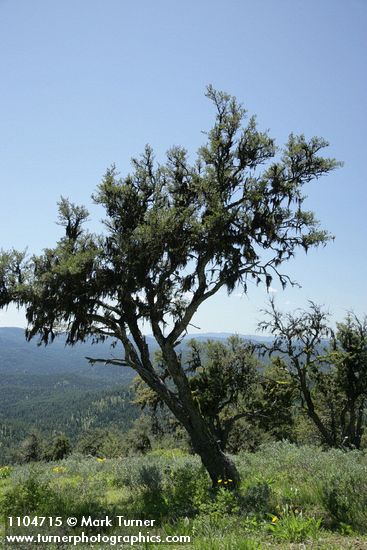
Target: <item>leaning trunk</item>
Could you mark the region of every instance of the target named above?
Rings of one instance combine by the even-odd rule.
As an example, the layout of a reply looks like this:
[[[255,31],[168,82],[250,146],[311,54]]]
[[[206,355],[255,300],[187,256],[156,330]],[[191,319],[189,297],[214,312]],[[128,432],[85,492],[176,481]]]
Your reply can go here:
[[[220,444],[214,432],[210,430],[208,423],[201,413],[200,408],[197,402],[193,397],[190,386],[173,346],[167,345],[163,347],[163,355],[166,360],[169,371],[173,379],[178,391],[180,401],[182,405],[182,416],[176,415],[186,429],[191,439],[194,451],[200,456],[202,463],[208,472],[214,486],[223,484],[226,487],[231,488],[237,487],[240,481],[240,477],[235,465],[232,461],[221,449]]]
[[[240,481],[240,477],[237,469],[234,463],[221,449],[214,436],[206,430],[198,432],[194,430],[188,430],[194,450],[200,457],[203,465],[208,472],[212,481],[213,486],[223,486],[229,488],[233,488],[237,487]]]
[[[177,409],[177,403],[166,401],[166,403],[176,417],[182,424],[190,437],[193,449],[200,457],[203,465],[209,474],[214,487],[218,486],[223,486],[229,488],[234,488],[238,486],[240,481],[240,476],[234,463],[222,450],[220,444],[215,434],[210,429],[205,419],[196,404],[192,399],[190,394],[190,398],[185,401],[183,409]]]

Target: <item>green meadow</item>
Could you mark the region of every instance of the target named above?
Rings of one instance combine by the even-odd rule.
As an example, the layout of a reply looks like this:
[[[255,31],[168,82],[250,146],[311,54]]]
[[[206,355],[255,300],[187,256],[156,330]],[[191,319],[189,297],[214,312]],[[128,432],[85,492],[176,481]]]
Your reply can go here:
[[[142,456],[117,459],[89,458],[76,455],[55,463],[36,463],[20,466],[3,466],[0,470],[0,499],[3,518],[14,517],[76,517],[78,525],[72,528],[65,524],[60,527],[20,526],[9,527],[9,520],[3,521],[1,536],[19,534],[79,535],[83,530],[87,535],[115,536],[144,534],[159,535],[162,541],[168,536],[190,536],[190,542],[179,544],[174,543],[98,544],[83,544],[77,547],[102,549],[131,547],[140,549],[189,548],[200,550],[240,550],[302,548],[332,549],[367,548],[367,455],[365,451],[322,450],[316,447],[292,445],[284,442],[263,446],[255,453],[243,453],[234,457],[243,481],[237,491],[231,490],[230,483],[219,483],[219,489],[213,490],[198,457],[186,454],[180,450],[156,450]],[[125,516],[126,520],[150,520],[152,527],[106,525],[101,521],[107,517]],[[27,549],[35,546],[24,542],[19,545],[11,544],[4,547]],[[71,544],[55,545],[48,543],[43,548],[74,548]],[[82,517],[96,520],[96,525],[81,526]]]

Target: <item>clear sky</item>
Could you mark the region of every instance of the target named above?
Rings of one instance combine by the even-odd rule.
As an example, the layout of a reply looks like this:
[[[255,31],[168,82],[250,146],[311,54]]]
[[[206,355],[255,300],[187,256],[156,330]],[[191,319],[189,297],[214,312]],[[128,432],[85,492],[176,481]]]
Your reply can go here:
[[[260,128],[269,130],[281,145],[291,131],[322,136],[330,141],[329,155],[346,162],[343,168],[309,186],[307,204],[336,239],[326,247],[305,255],[300,251],[284,270],[303,286],[282,292],[276,282],[273,290],[280,309],[292,309],[306,305],[308,298],[323,304],[340,320],[349,309],[360,315],[367,312],[366,210],[367,206],[366,155],[367,84],[366,73],[367,34],[367,2],[363,0],[198,0],[173,1],[163,0],[62,0],[0,0],[0,121],[0,248],[13,247],[39,253],[44,247],[53,245],[61,230],[55,223],[57,212],[56,203],[61,194],[90,207],[96,221],[91,227],[97,230],[101,212],[91,205],[90,196],[108,166],[115,161],[122,175],[129,171],[129,159],[142,151],[146,142],[152,145],[159,161],[172,144],[184,145],[193,155],[205,138],[201,132],[211,126],[214,111],[204,96],[205,86],[209,83],[238,97],[251,114],[257,113]],[[228,298],[225,291],[202,307],[195,320],[203,331],[253,333],[268,298],[264,288],[250,287],[246,298],[238,291]],[[25,326],[24,314],[10,308],[0,313],[0,326]]]

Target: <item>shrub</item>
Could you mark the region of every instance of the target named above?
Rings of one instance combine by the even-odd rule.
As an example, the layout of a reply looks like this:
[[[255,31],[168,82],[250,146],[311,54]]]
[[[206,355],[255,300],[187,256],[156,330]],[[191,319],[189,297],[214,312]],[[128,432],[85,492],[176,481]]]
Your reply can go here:
[[[291,512],[287,511],[281,518],[273,517],[272,522],[269,526],[269,530],[275,538],[292,542],[302,542],[309,539],[314,540],[320,535],[321,519],[316,519],[312,517],[308,518],[303,516],[302,513]]]
[[[208,478],[203,469],[198,470],[193,464],[186,462],[178,467],[170,469],[165,478],[164,491],[165,498],[169,504],[169,510],[170,516],[175,518],[182,517],[192,517],[198,510],[201,504],[207,500],[209,487]]]
[[[193,519],[193,534],[196,536],[203,536],[210,539],[214,542],[217,537],[221,537],[225,535],[230,531],[234,531],[239,521],[238,512],[239,514],[239,495],[233,491],[229,491],[222,487],[214,491],[212,490],[209,495],[207,491],[207,498],[199,506],[200,513]]]
[[[274,501],[271,485],[271,481],[258,481],[255,485],[249,486],[241,499],[241,510],[248,515],[262,515],[269,512],[274,506],[273,499]]]
[[[325,507],[336,525],[344,530],[348,525],[354,530],[361,532],[367,532],[367,481],[365,468],[360,468],[349,471],[343,470],[338,475],[334,475],[322,485],[322,500]]]
[[[12,468],[9,466],[2,466],[4,467],[0,467],[0,479],[5,479],[9,477],[12,471]]]
[[[102,489],[99,484],[92,481],[86,482],[82,480],[58,480],[53,483],[49,480],[42,479],[37,471],[31,470],[27,478],[23,481],[19,481],[6,492],[3,498],[1,506],[3,514],[7,516],[22,516],[32,514],[43,516],[74,516],[78,518],[89,515],[94,517],[98,517],[104,513],[104,502],[102,498]]]
[[[145,460],[129,482],[132,491],[132,497],[129,501],[130,512],[141,517],[150,517],[159,520],[193,516],[197,512],[201,502],[207,499],[209,486],[208,478],[204,471],[188,461],[170,461],[168,467],[166,462],[159,458],[156,463],[148,465]]]
[[[239,497],[237,493],[228,490],[224,488],[220,488],[212,494],[212,498],[206,502],[202,503],[199,508],[200,512],[207,515],[217,514],[223,516],[229,514],[238,514],[239,510]]]

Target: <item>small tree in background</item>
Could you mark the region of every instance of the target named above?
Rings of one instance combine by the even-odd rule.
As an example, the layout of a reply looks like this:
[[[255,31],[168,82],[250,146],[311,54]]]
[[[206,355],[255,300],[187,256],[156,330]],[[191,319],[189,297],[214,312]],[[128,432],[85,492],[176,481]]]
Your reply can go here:
[[[28,322],[27,339],[38,335],[43,343],[50,343],[58,332],[65,331],[68,346],[91,337],[97,342],[110,337],[123,344],[125,356],[116,358],[88,358],[92,361],[132,367],[165,403],[189,434],[194,450],[198,453],[214,484],[220,479],[232,479],[234,487],[240,478],[234,464],[223,452],[215,434],[199,408],[176,347],[187,331],[198,308],[223,288],[230,294],[238,285],[246,292],[249,280],[269,286],[275,276],[283,286],[290,280],[280,269],[301,247],[305,251],[328,241],[329,235],[320,229],[313,213],[304,209],[303,186],[338,167],[337,161],[320,156],[320,152],[327,144],[323,139],[291,135],[284,148],[279,151],[268,133],[258,131],[254,116],[244,124],[246,113],[234,97],[209,87],[206,94],[216,109],[215,124],[207,135],[207,142],[198,150],[196,163],[190,164],[186,150],[180,147],[169,149],[165,164],[156,165],[151,147],[147,147],[141,158],[132,160],[132,172],[121,179],[114,166],[108,170],[93,199],[106,209],[105,230],[100,236],[89,233],[83,225],[88,216],[87,210],[62,199],[59,205],[59,222],[66,232],[55,246],[29,259],[17,252],[3,253],[0,259],[0,308],[12,302],[25,307]],[[143,323],[149,325],[158,344],[170,375],[169,385],[155,369],[142,328]]]
[[[70,441],[65,434],[58,434],[52,438],[52,439],[47,445],[43,454],[43,459],[51,461],[61,460],[67,457],[71,453],[72,449]]]
[[[101,428],[92,428],[83,433],[78,439],[76,446],[76,451],[88,456],[95,456],[99,458],[112,458],[119,457],[124,455],[124,443],[125,435],[113,430],[108,430]]]
[[[365,425],[364,419],[367,400],[367,319],[360,320],[354,315],[348,315],[344,323],[337,323],[336,333],[331,329],[328,322],[329,315],[319,306],[311,302],[309,310],[299,310],[293,314],[284,314],[278,311],[272,301],[270,310],[266,312],[267,319],[260,323],[260,328],[272,333],[275,338],[271,345],[263,347],[272,354],[277,354],[278,365],[288,377],[289,388],[293,384],[297,389],[301,406],[316,427],[324,443],[331,447],[341,447],[360,448]]]
[[[140,418],[136,419],[131,427],[125,435],[124,440],[124,448],[127,455],[143,454],[152,450],[151,437],[152,439],[151,428],[151,423],[149,418],[143,415]]]
[[[264,366],[263,375],[259,377],[260,389],[258,403],[255,399],[254,405],[260,414],[255,416],[256,424],[273,439],[278,440],[287,440],[291,441],[295,439],[294,429],[297,410],[298,391],[295,382],[284,367],[283,362],[279,357],[275,357],[269,365]]]
[[[41,460],[43,456],[43,441],[38,433],[33,430],[21,443],[17,455],[17,459],[21,462],[26,463],[35,462]]]
[[[330,354],[329,361],[332,366],[328,378],[321,377],[321,381],[325,378],[327,383],[317,385],[325,403],[329,410],[329,423],[332,430],[334,439],[339,442],[345,447],[360,448],[361,440],[365,430],[367,395],[367,317],[361,319],[350,313],[342,323],[337,323],[337,328],[333,343],[333,349]]]

